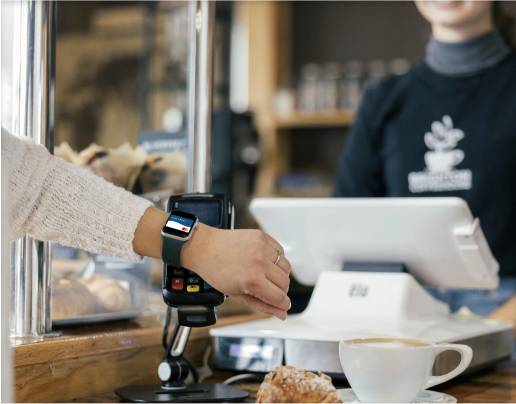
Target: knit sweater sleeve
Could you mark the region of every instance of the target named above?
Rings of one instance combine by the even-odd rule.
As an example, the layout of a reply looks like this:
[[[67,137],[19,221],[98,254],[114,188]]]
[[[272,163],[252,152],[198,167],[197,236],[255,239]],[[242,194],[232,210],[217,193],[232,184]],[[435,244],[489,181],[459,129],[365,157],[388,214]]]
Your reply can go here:
[[[50,154],[42,145],[36,145],[32,140],[14,136],[2,127],[1,140],[3,166],[8,170],[9,184],[11,240],[15,240],[27,234],[39,240],[55,242],[93,252],[136,261],[143,258],[134,252],[132,243],[138,222],[151,203],[109,183],[89,172]]]

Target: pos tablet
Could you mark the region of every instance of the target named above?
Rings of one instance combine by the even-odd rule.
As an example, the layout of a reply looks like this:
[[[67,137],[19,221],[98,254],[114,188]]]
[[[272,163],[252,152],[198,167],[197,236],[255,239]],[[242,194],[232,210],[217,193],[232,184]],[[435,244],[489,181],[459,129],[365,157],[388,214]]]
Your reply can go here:
[[[292,272],[298,281],[306,285],[314,285],[321,271],[341,271],[344,263],[401,263],[424,286],[464,289],[495,289],[498,285],[498,264],[491,252],[480,227],[479,220],[473,217],[466,202],[459,198],[420,197],[414,198],[261,198],[252,200],[250,210],[263,230],[279,241],[292,265]]]

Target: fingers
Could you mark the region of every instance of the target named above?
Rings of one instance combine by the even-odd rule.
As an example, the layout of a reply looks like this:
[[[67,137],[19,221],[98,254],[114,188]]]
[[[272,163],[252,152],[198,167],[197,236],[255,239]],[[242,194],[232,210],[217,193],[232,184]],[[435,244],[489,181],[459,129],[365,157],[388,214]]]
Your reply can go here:
[[[282,255],[277,265],[278,267],[282,269],[285,274],[289,275],[291,269],[291,265],[287,258],[282,254]],[[274,264],[276,261],[278,257],[278,250],[268,244],[266,246],[266,250],[267,256],[272,263]]]
[[[267,243],[277,251],[275,252],[281,252],[282,256],[285,256],[283,247],[276,241],[276,240],[266,233],[264,233],[266,237]],[[272,262],[275,262],[275,258],[274,261]]]
[[[284,272],[279,270],[274,266],[269,266],[266,270],[266,278],[286,293],[288,292],[289,287],[290,283],[290,279],[288,275]]]
[[[254,276],[247,280],[245,283],[243,292],[259,299],[266,303],[284,311],[290,310],[290,300],[283,289],[281,289],[265,277],[261,276]],[[270,267],[274,266],[271,263]]]
[[[268,304],[260,300],[255,297],[248,295],[237,295],[232,298],[254,309],[266,314],[274,315],[281,320],[285,320],[287,315],[286,312]]]

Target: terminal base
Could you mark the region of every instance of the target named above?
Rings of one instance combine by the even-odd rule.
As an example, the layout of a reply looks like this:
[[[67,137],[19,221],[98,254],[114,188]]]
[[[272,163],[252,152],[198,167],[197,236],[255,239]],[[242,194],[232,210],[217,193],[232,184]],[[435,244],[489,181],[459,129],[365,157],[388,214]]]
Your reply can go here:
[[[118,389],[114,392],[126,402],[145,403],[157,402],[168,403],[181,402],[185,403],[224,402],[243,402],[250,394],[231,385],[203,383],[197,383],[195,384],[187,384],[184,388],[174,389],[165,389],[158,385],[130,386]]]

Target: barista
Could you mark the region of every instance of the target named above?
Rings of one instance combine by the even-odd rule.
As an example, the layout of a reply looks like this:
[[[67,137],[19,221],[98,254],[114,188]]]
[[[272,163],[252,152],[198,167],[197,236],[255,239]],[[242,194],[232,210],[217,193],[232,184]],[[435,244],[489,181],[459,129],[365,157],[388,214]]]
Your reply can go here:
[[[483,1],[415,1],[418,10],[431,25],[432,35],[426,49],[426,56],[405,75],[389,78],[367,91],[358,112],[357,120],[350,133],[347,146],[340,163],[335,192],[336,197],[460,197],[467,201],[474,216],[479,217],[487,240],[500,266],[500,288],[492,292],[464,291],[433,292],[449,303],[453,312],[465,305],[478,314],[485,315],[496,309],[516,294],[516,163],[516,54],[506,30],[508,20],[497,2]]]

